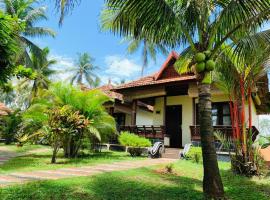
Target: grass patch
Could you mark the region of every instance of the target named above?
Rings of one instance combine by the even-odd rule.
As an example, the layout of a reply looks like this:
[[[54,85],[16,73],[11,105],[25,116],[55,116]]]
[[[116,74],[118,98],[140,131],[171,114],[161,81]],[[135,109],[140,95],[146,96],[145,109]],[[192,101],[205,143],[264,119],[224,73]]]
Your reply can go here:
[[[3,147],[3,148],[13,152],[20,153],[25,153],[29,151],[45,148],[46,147],[42,145],[38,145],[26,144],[25,145],[21,147],[17,147],[16,145],[12,144],[8,145],[2,144],[0,142],[0,148]]]
[[[0,165],[0,174],[15,172],[22,171],[45,170],[55,169],[62,168],[78,166],[90,165],[94,165],[104,163],[110,163],[118,161],[131,160],[146,159],[143,157],[139,157],[133,158],[128,154],[124,152],[117,152],[107,151],[99,153],[88,153],[86,150],[85,153],[82,157],[71,159],[64,158],[63,154],[60,150],[57,160],[57,164],[51,164],[50,162],[51,160],[52,150],[47,147],[39,148],[35,153],[34,149],[31,149],[31,154],[27,153],[24,155],[13,158],[2,165]],[[26,148],[25,146],[21,148]],[[13,148],[15,147],[10,147]]]
[[[195,200],[203,199],[202,186],[202,182],[203,172],[202,165],[193,163],[189,161],[178,161],[174,166],[175,174],[166,174],[158,173],[159,169],[165,167],[153,167],[134,170],[106,173],[90,177],[81,177],[69,179],[65,179],[54,181],[42,181],[0,189],[0,193],[1,199],[6,200],[16,199],[25,200],[35,199],[44,200],[50,199],[53,200],[79,200],[83,199],[108,200],[183,200]],[[237,176],[231,173],[229,169],[229,164],[225,163],[220,163],[221,172],[226,192],[227,198],[234,200],[268,200],[270,197],[270,178],[263,179],[255,178],[250,179],[245,177]]]

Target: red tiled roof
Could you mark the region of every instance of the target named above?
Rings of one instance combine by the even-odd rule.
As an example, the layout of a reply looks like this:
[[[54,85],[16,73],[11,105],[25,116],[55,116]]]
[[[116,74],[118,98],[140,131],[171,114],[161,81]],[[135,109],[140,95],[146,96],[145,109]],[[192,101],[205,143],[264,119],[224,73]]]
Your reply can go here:
[[[12,111],[12,110],[5,106],[7,105],[4,105],[6,104],[0,103],[0,116],[2,116],[10,114]]]
[[[114,88],[114,87],[111,83],[107,83],[109,84],[103,85],[97,88],[93,88],[91,89],[85,86],[86,85],[81,85],[81,90],[86,91],[87,91],[91,90],[96,89],[100,90],[111,98],[113,99],[117,99],[121,101],[123,100],[123,95],[119,93],[112,91]]]
[[[135,81],[134,81],[124,84],[117,86],[113,89],[115,91],[123,89],[138,87],[150,85],[155,85],[164,83],[175,82],[189,80],[195,80],[196,78],[196,76],[194,75],[186,75],[172,78],[168,78],[155,81],[155,75],[152,76],[149,76],[141,78]]]
[[[195,80],[196,76],[192,74],[179,75],[177,71],[175,69],[173,65],[172,61],[174,62],[178,59],[179,55],[176,52],[172,51],[162,66],[159,71],[154,74],[149,76],[143,77],[137,80],[117,86],[112,90],[116,91],[118,90],[125,89],[139,87],[151,85],[156,85],[165,83],[182,81],[191,80]]]
[[[169,65],[171,60],[173,59],[177,60],[179,56],[175,51],[172,51],[169,55],[166,60],[163,64],[159,71],[156,73],[154,78],[156,79],[154,80],[159,80],[157,79],[161,78],[161,76],[164,71]]]
[[[100,90],[110,97],[114,99],[117,99],[121,101],[123,100],[123,95],[114,91],[113,92],[114,87],[113,85],[109,83],[109,84],[101,86],[95,89],[99,89]]]

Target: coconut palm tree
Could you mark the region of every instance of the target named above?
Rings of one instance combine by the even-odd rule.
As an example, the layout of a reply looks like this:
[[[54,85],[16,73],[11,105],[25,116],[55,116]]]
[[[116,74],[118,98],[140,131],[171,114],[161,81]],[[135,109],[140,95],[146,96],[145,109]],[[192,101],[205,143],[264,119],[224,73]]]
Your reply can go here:
[[[56,34],[52,29],[43,27],[36,26],[36,23],[42,20],[47,20],[46,11],[46,7],[44,6],[38,7],[34,7],[35,3],[36,4],[40,2],[37,0],[0,0],[4,3],[5,7],[5,12],[10,15],[17,18],[25,23],[25,25],[20,35],[20,39],[22,42],[25,48],[25,52],[24,57],[20,58],[23,63],[24,64],[29,65],[31,61],[28,52],[27,47],[32,53],[33,51],[36,55],[41,54],[42,54],[42,50],[34,43],[32,42],[30,38],[37,37],[48,36],[52,36],[53,38]]]
[[[50,82],[49,77],[55,73],[55,70],[51,69],[51,66],[57,63],[57,61],[53,59],[52,60],[48,59],[49,52],[49,48],[43,48],[40,56],[33,53],[32,52],[30,57],[31,61],[31,68],[33,69],[34,77],[33,79],[22,79],[19,84],[19,87],[27,87],[26,85],[32,84],[31,85],[31,90],[30,101],[35,97],[36,97],[38,90],[43,89],[48,89]]]
[[[128,53],[132,54],[139,50],[141,47],[142,49],[142,60],[143,62],[141,72],[141,76],[143,76],[145,68],[149,65],[148,64],[149,57],[156,62],[156,56],[157,52],[161,52],[163,55],[167,55],[168,53],[168,51],[164,46],[157,44],[152,43],[146,39],[145,38],[141,40],[133,38],[126,38],[125,41],[127,41],[129,44],[127,49]]]
[[[258,44],[257,48],[252,50],[246,48],[245,57],[246,57],[243,61],[235,52],[233,55],[233,49],[227,46],[217,59],[218,64],[216,68],[215,78],[218,79],[214,83],[226,93],[230,101],[231,122],[233,133],[233,137],[235,144],[235,151],[237,162],[232,162],[232,165],[239,165],[232,168],[237,169],[243,169],[249,163],[255,163],[253,155],[252,157],[254,148],[252,147],[253,143],[252,139],[253,134],[252,123],[252,96],[257,104],[261,104],[257,94],[258,88],[262,80],[262,78],[266,76],[269,69],[269,64],[270,56],[269,58],[270,43]],[[248,105],[248,114],[247,116],[245,105]],[[246,129],[248,123],[248,132]],[[238,172],[242,174],[241,170]],[[253,35],[248,36],[252,37]]]
[[[65,15],[69,13],[72,8],[77,4],[79,4],[81,0],[55,0],[56,7],[57,7],[60,12],[59,24],[60,26],[63,22]]]
[[[49,77],[56,72],[52,69],[50,67],[55,64],[57,63],[57,61],[53,59],[48,59],[49,53],[49,48],[45,48],[43,49],[42,50],[42,55],[43,56],[39,57],[32,53],[31,58],[32,64],[33,62],[32,68],[33,68],[35,73],[35,77],[33,81],[32,92],[33,96],[36,96],[37,94],[38,89],[48,89],[50,82]]]
[[[182,0],[173,1],[167,0],[106,0],[106,16],[102,20],[103,25],[107,23],[115,25],[109,31],[122,36],[138,38],[145,37],[154,43],[170,47],[176,47],[180,46],[187,47],[182,53],[178,62],[180,68],[180,72],[194,71],[197,76],[199,84],[199,90],[198,94],[199,98],[200,130],[203,156],[204,172],[203,186],[204,192],[207,198],[224,198],[224,190],[219,171],[214,143],[213,130],[211,118],[211,72],[215,66],[215,59],[225,43],[233,48],[241,56],[245,46],[250,48],[256,47],[255,43],[262,42],[269,42],[269,33],[256,33],[258,28],[269,19],[270,13],[270,2],[265,0],[250,1],[244,0],[190,0],[186,1]],[[251,33],[255,33],[253,38],[247,38]]]
[[[168,53],[168,51],[166,47],[162,45],[154,43],[149,39],[145,37],[137,38],[132,37],[134,36],[128,36],[130,37],[126,37],[121,41],[124,43],[128,42],[127,52],[130,54],[137,52],[140,48],[141,50],[142,65],[141,72],[141,76],[143,76],[145,68],[148,66],[149,56],[155,63],[156,61],[156,56],[158,52],[161,53],[166,56]],[[113,28],[114,25],[112,20],[112,23],[108,23],[108,21],[103,25],[102,29],[103,31],[107,31]],[[105,20],[110,13],[106,13],[106,9],[102,14],[101,17]]]
[[[88,53],[78,53],[78,59],[76,62],[76,66],[68,70],[69,71],[73,73],[72,77],[71,78],[71,84],[75,84],[73,83],[76,82],[76,84],[82,85],[84,80],[88,83],[90,87],[95,87],[97,82],[99,82],[99,77],[95,74],[95,70],[99,68],[93,64],[94,60],[93,56],[92,58]]]

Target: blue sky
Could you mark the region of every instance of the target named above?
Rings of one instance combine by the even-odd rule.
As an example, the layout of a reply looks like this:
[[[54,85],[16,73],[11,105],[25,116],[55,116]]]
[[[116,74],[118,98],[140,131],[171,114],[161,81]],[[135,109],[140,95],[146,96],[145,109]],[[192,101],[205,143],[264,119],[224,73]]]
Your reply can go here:
[[[140,74],[141,66],[140,50],[138,53],[129,56],[126,51],[127,44],[119,43],[122,39],[110,33],[105,33],[100,31],[99,22],[99,15],[103,5],[103,0],[83,0],[80,5],[77,6],[70,15],[66,16],[63,24],[60,28],[58,25],[59,15],[55,8],[53,0],[46,0],[40,4],[43,5],[47,5],[47,9],[49,20],[41,22],[38,25],[49,27],[55,30],[57,34],[56,38],[45,37],[32,39],[42,47],[48,46],[51,50],[51,57],[56,58],[58,61],[57,67],[63,69],[71,67],[74,63],[78,52],[87,52],[96,59],[95,64],[101,68],[97,73],[102,79],[103,83],[107,82],[109,78],[115,81],[120,81],[121,79],[130,80],[138,78]],[[150,62],[148,68],[146,69],[145,74],[150,74],[157,70],[165,59],[165,56],[159,55],[156,63]],[[65,76],[61,76],[62,79]]]

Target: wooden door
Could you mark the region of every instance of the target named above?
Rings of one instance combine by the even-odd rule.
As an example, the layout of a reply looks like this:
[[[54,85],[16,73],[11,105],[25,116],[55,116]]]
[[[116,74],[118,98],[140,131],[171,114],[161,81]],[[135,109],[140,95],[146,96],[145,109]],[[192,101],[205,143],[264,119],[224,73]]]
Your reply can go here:
[[[166,106],[166,114],[165,118],[166,124],[166,135],[167,133],[170,137],[170,147],[177,148],[183,147],[182,146],[182,105],[174,105],[172,106]]]

